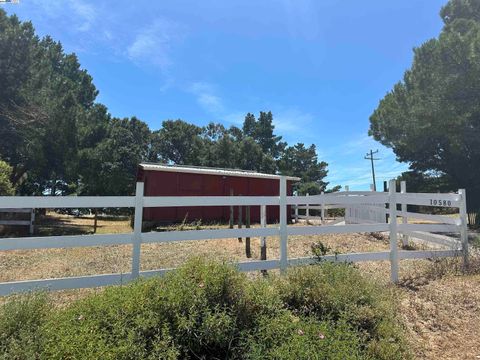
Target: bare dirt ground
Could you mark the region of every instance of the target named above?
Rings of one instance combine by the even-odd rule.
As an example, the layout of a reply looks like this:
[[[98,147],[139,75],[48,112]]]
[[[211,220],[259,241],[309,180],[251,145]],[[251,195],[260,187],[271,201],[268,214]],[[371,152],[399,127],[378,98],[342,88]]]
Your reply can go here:
[[[480,327],[480,263],[477,255],[473,256],[471,274],[461,274],[461,265],[458,259],[426,260],[405,260],[400,263],[400,285],[391,288],[397,296],[400,314],[405,321],[411,345],[418,359],[480,359],[480,338],[477,334]],[[66,249],[11,251],[0,252],[0,282],[8,281],[122,272],[126,273],[130,271],[131,246],[106,246]],[[245,257],[245,243],[234,239],[191,241],[163,244],[142,244],[141,264],[142,270],[175,267],[182,264],[191,256],[205,256],[232,261],[248,261]],[[344,234],[340,235],[289,236],[289,257],[312,256],[311,245],[320,241],[329,248],[330,253],[364,252],[389,250],[388,238],[379,234]],[[50,213],[42,219],[37,231],[38,235],[83,234],[92,232],[93,219],[89,217],[78,218]],[[362,262],[356,266],[380,283],[389,284],[389,262]],[[97,233],[123,233],[132,232],[128,218],[100,218]],[[51,294],[59,306],[64,306],[74,300],[102,289],[60,291]],[[268,259],[279,258],[279,242],[277,238],[268,238]],[[252,238],[252,261],[260,258],[260,239]],[[253,272],[250,276],[259,276]]]
[[[410,335],[410,341],[418,359],[480,359],[480,339],[478,332],[480,325],[480,275],[469,275],[467,276],[447,276],[431,281],[427,284],[420,286],[414,290],[406,289],[402,290],[402,300],[400,304],[401,315],[405,319]]]

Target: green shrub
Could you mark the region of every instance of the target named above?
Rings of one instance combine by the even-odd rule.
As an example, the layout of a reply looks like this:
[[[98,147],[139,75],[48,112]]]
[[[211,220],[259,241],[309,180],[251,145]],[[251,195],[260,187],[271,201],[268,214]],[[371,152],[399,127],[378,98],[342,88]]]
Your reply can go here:
[[[233,339],[238,336],[237,322],[238,306],[245,286],[246,278],[233,267],[213,261],[194,259],[177,271],[167,275],[164,282],[165,287],[160,297],[159,302],[169,318],[169,322],[173,328],[175,339],[180,346],[184,355],[212,357],[212,355],[224,357],[228,351]]]
[[[334,323],[325,321],[321,322],[311,318],[302,316],[295,316],[288,309],[274,317],[260,317],[258,329],[246,336],[246,340],[243,346],[246,352],[242,358],[249,359],[290,359],[294,360],[303,359],[336,359],[340,360],[347,359],[362,359],[359,344],[360,340],[357,334],[353,331],[343,322]]]
[[[332,249],[320,241],[317,242],[311,245],[311,249],[314,256],[317,260],[318,261],[322,261],[322,257],[328,254]]]
[[[279,287],[273,286],[271,281],[262,277],[251,281],[246,282],[238,311],[239,321],[239,327],[248,329],[255,328],[258,324],[258,322],[261,317],[274,317],[283,310],[283,303],[279,293]]]
[[[66,353],[75,358],[92,358],[102,348],[102,358],[146,358],[151,355],[153,349],[168,354],[167,358],[209,357],[213,354],[223,355],[228,351],[233,339],[237,336],[237,321],[236,310],[246,278],[232,267],[212,261],[202,261],[196,258],[177,271],[168,274],[163,278],[140,281],[125,287],[111,287],[101,294],[79,302],[57,316],[46,327],[51,330],[46,350],[48,356],[56,357]]]
[[[300,311],[305,314],[314,314],[320,318],[329,318],[335,320],[339,319],[346,310],[357,306],[370,305],[375,302],[375,298],[379,292],[374,285],[360,274],[358,270],[347,264],[326,262],[317,266],[297,267],[289,270],[285,279],[281,279],[279,284],[282,288],[281,295],[286,305],[293,310]]]
[[[46,297],[44,293],[33,293],[28,295],[12,297],[0,308],[0,356],[4,359],[34,359],[39,358],[41,353],[44,339],[44,335],[41,327],[49,315],[49,305]]]
[[[344,321],[358,331],[364,337],[363,346],[369,355],[381,359],[403,359],[408,357],[407,347],[402,336],[404,330],[398,325],[399,321],[395,316],[394,302],[390,293],[384,288],[377,285],[372,281],[363,276],[354,266],[343,263],[333,263],[325,262],[318,266],[291,268],[285,279],[279,280],[279,285],[282,289],[280,293],[287,308],[299,314],[313,316],[319,320]],[[381,354],[389,354],[386,358]],[[385,338],[389,341],[380,341]]]
[[[140,282],[124,287],[114,287],[106,289],[104,293],[77,302],[67,309],[56,313],[44,326],[48,340],[45,345],[45,358],[63,358],[90,359],[95,358],[112,359],[149,358],[150,353],[163,353],[169,355],[163,358],[176,359],[177,350],[172,343],[168,327],[164,326],[166,322],[162,313],[155,312],[155,296],[158,290],[158,281]]]
[[[351,266],[326,263],[320,265],[293,269],[284,277],[274,277],[251,280],[231,266],[209,260],[193,259],[176,271],[169,273],[164,277],[138,281],[127,286],[106,288],[104,292],[76,302],[67,308],[49,311],[49,305],[42,294],[15,298],[4,306],[0,315],[0,346],[5,358],[28,359],[42,358],[51,359],[207,359],[211,358],[240,359],[402,359],[408,357],[401,334],[403,329],[396,325],[392,303],[384,288],[376,286]]]

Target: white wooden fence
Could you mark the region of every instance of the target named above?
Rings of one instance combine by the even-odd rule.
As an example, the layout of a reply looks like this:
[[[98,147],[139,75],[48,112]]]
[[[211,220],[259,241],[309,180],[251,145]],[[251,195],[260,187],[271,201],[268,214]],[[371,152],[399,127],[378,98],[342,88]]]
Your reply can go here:
[[[346,209],[347,207],[346,205],[336,204],[327,204],[323,203],[317,204],[310,204],[309,203],[302,205],[293,205],[293,212],[294,218],[296,223],[298,223],[299,219],[303,219],[307,221],[308,224],[310,220],[319,220],[322,225],[325,224],[328,216],[328,210],[335,209]],[[320,212],[319,216],[317,211],[317,215],[312,215],[311,210],[317,210],[321,211]],[[345,192],[341,192],[343,194],[349,193],[349,187],[345,185]],[[332,225],[339,221],[344,220],[340,218],[335,221],[329,223]],[[304,215],[300,214],[300,210],[304,211]],[[306,197],[310,196],[307,192]],[[336,194],[340,194],[338,191]],[[323,196],[324,192],[321,193]]]
[[[132,245],[132,266],[130,274],[110,274],[0,283],[0,296],[38,288],[47,288],[53,290],[94,287],[126,283],[139,277],[147,277],[161,274],[173,269],[164,269],[140,271],[140,250],[142,244],[181,241],[246,237],[269,237],[276,236],[280,238],[280,258],[271,260],[241,262],[237,264],[240,270],[245,271],[279,269],[283,271],[289,266],[314,263],[318,258],[288,258],[288,236],[293,235],[304,235],[373,232],[390,232],[390,251],[333,255],[323,256],[324,260],[352,262],[386,260],[391,263],[391,280],[397,283],[399,260],[456,256],[463,255],[466,263],[468,256],[467,229],[465,199],[465,193],[462,189],[456,194],[426,194],[396,193],[394,180],[390,184],[390,193],[362,192],[342,192],[305,197],[287,196],[286,178],[282,177],[280,181],[280,196],[238,196],[160,197],[144,196],[144,183],[137,183],[136,196],[110,197],[75,196],[59,197],[0,197],[0,208],[115,208],[126,207],[135,208],[134,229],[132,233],[120,234],[9,238],[0,238],[0,251],[31,249],[66,248],[92,246],[117,245]],[[161,207],[232,206],[258,206],[265,210],[266,205],[280,206],[280,223],[269,226],[263,223],[261,227],[254,228],[156,232],[142,232],[142,215],[144,207]],[[310,226],[287,226],[287,213],[288,205],[320,204],[324,206],[346,207],[389,203],[390,222],[348,224],[337,226],[330,225]],[[460,234],[460,240],[452,247],[442,250],[412,251],[402,251],[398,249],[397,234],[411,232],[456,232]],[[446,206],[460,208],[460,218],[456,219],[435,215],[415,214],[397,210],[396,203],[406,204]],[[405,222],[397,223],[397,216],[410,217],[425,217],[440,224],[409,224]]]
[[[35,214],[35,210],[32,208],[0,208],[0,213],[30,213],[30,220],[24,220],[12,219],[14,220],[6,219],[0,219],[0,225],[15,226],[28,226],[30,235],[34,233]]]

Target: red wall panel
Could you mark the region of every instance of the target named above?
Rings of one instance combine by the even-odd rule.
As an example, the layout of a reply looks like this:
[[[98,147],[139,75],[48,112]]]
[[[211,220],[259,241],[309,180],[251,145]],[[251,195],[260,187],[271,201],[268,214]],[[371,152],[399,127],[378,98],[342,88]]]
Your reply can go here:
[[[269,179],[200,174],[144,170],[142,176],[145,183],[145,196],[229,196],[232,189],[234,196],[279,196],[279,179]],[[186,218],[188,222],[200,219],[204,222],[227,222],[229,218],[229,207],[177,207],[173,208],[144,208],[144,221],[151,221],[163,223],[181,222]],[[267,218],[269,223],[279,221],[279,206],[267,206]],[[259,206],[251,206],[251,223],[260,222],[260,211]],[[291,195],[292,187],[291,181],[288,181],[287,193]],[[238,218],[238,208],[237,205],[234,209],[235,223]],[[245,219],[245,207],[243,207],[243,214],[242,218]]]

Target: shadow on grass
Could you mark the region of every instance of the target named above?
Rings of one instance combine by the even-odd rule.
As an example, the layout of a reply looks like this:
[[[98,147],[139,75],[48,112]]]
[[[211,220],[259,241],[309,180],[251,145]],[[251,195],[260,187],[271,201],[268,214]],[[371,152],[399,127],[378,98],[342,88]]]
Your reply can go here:
[[[79,235],[94,234],[94,216],[75,216],[56,213],[52,212],[45,215],[37,215],[35,222],[35,231],[33,236],[52,236]],[[117,233],[117,229],[121,228],[129,218],[128,216],[108,215],[98,215],[97,234],[110,233]],[[27,237],[31,236],[28,232],[28,226],[0,226],[0,238],[13,237]],[[118,233],[129,232],[125,230]]]
[[[57,214],[52,215],[48,214],[49,215],[44,215],[37,219],[37,221],[40,225],[44,224],[48,225],[49,224],[76,224],[80,220],[87,221],[91,221],[93,226],[94,216],[82,216],[60,215],[55,215]],[[128,216],[118,216],[100,215],[96,218],[100,221],[122,222],[130,219]]]
[[[48,236],[71,235],[77,235],[94,234],[94,216],[77,216],[79,217],[53,214],[48,214],[39,218],[36,225],[35,236]],[[112,230],[117,226],[115,222],[122,223],[130,218],[127,216],[103,215],[98,215],[97,233],[103,233],[102,229]],[[111,233],[115,233],[115,231],[111,231]],[[107,221],[110,223],[105,223]]]
[[[73,235],[78,235],[93,234],[93,226],[85,225],[38,225],[36,231],[35,236],[52,236]]]
[[[3,238],[28,237],[33,236],[37,237],[48,236],[76,235],[93,234],[93,226],[83,225],[69,225],[41,224],[35,226],[35,232],[32,236],[28,233],[28,229],[19,228],[18,226],[14,227],[13,226],[0,229],[0,239]]]
[[[78,224],[78,220],[81,219],[87,220],[87,217],[73,217],[45,215],[37,218],[35,230],[35,236],[49,236],[72,235],[76,235],[93,234],[93,218],[91,224]]]

